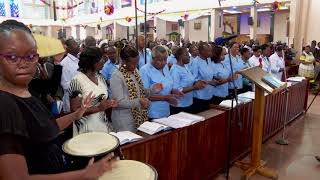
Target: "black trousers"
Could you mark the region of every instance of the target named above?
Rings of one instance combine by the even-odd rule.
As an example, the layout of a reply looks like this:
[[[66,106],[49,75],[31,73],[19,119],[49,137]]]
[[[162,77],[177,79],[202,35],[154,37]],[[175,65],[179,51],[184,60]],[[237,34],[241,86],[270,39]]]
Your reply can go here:
[[[181,112],[185,112],[189,113],[194,114],[195,112],[192,106],[192,105],[188,107],[180,107],[170,106],[170,115],[177,114]]]
[[[250,91],[252,91],[252,85],[243,85],[243,88],[241,93],[237,93],[239,94],[244,93]]]
[[[211,100],[211,103],[215,105],[219,105],[223,100],[226,100],[226,96],[225,98],[216,96],[213,96]]]
[[[233,99],[235,95],[234,92],[235,94],[234,89],[229,89],[229,94],[227,98],[228,99],[232,99],[233,96]],[[237,89],[237,95],[242,93],[245,91],[242,89]]]
[[[195,114],[208,110],[210,108],[211,100],[210,98],[210,100],[206,100],[195,98],[194,97],[193,102],[192,108]]]

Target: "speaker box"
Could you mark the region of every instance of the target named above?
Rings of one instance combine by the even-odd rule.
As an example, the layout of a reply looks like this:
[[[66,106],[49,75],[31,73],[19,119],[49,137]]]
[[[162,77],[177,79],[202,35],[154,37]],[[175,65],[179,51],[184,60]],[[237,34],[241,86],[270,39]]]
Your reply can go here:
[[[140,32],[144,32],[144,28],[145,24],[143,23],[141,23],[140,26]],[[149,24],[146,24],[146,32],[149,32]]]
[[[182,19],[179,19],[178,21],[178,25],[181,27],[185,26],[184,25],[184,21],[183,23]]]
[[[250,26],[254,25],[253,19],[254,18],[250,16],[249,18],[248,16],[248,25]]]
[[[63,39],[61,38],[66,39],[66,30],[64,29],[60,29],[58,32],[58,39]]]

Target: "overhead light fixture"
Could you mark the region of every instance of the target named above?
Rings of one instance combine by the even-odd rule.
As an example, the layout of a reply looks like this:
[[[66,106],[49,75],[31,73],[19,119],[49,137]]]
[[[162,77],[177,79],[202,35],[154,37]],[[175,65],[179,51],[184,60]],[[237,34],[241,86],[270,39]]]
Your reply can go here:
[[[271,9],[269,8],[261,8],[256,11],[258,12],[264,12],[271,11]]]
[[[233,6],[232,9],[237,9],[237,7],[235,6]]]
[[[223,10],[224,13],[234,14],[238,14],[243,13],[241,11],[233,10]]]

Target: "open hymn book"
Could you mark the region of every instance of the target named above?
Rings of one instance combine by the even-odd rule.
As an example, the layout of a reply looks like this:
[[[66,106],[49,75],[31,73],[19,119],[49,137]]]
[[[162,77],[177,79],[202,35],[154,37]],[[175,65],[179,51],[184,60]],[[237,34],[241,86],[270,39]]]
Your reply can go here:
[[[116,132],[118,133],[112,132],[108,133],[115,136],[119,139],[120,145],[122,145],[128,143],[134,142],[139,140],[143,138],[143,137],[129,131],[123,131],[119,132]]]
[[[167,118],[155,119],[152,121],[171,127],[175,129],[181,128],[192,125],[201,121],[204,121],[205,119],[204,117],[196,115],[183,112],[180,112],[180,113],[172,115]]]
[[[147,121],[140,125],[140,128],[139,126],[138,130],[148,134],[151,135],[158,133],[158,132],[167,130],[171,129],[171,128],[165,125],[159,124],[159,123]]]

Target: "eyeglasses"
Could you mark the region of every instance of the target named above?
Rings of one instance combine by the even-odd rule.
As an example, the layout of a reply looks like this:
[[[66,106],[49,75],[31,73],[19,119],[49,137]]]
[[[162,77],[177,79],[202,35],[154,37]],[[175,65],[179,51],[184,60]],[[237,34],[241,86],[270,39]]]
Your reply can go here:
[[[25,61],[23,62],[29,63],[33,63],[38,62],[39,58],[39,54],[35,53],[36,54],[30,54],[25,56],[21,56],[6,54],[0,54],[0,58],[1,58],[5,59],[8,63],[13,64],[17,64],[21,62],[23,60]]]

